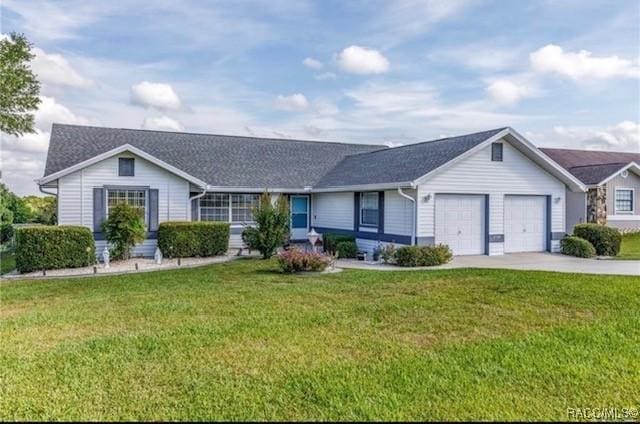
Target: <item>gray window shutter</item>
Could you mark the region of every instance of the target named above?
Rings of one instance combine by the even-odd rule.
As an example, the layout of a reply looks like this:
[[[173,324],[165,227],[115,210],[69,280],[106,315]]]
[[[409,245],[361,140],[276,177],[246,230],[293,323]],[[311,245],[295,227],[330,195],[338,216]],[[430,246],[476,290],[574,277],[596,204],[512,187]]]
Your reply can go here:
[[[158,203],[159,197],[159,189],[149,189],[149,232],[157,232],[159,223],[159,207]]]
[[[93,231],[97,234],[101,234],[102,230],[101,225],[105,218],[105,207],[104,188],[93,188]]]
[[[192,199],[191,206],[191,221],[198,221],[198,214],[199,202],[199,198],[195,198],[197,199]]]
[[[360,193],[358,192],[354,192],[354,231],[359,231],[360,217]]]
[[[384,233],[384,225],[385,203],[385,199],[384,195],[385,193],[384,191],[380,191],[379,193],[378,191],[378,210],[379,214],[378,221],[378,233]]]

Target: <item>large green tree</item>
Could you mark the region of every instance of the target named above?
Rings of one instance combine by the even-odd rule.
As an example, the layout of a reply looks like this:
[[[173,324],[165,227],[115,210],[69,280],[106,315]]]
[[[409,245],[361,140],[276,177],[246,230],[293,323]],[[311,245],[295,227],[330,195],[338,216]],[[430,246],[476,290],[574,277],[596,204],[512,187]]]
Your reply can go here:
[[[31,45],[22,34],[13,33],[8,38],[0,39],[0,131],[17,136],[34,132],[34,117],[33,112],[37,109],[40,102],[39,95],[40,84],[28,64],[34,56],[31,52]]]
[[[55,225],[57,221],[57,197],[49,196],[44,197],[31,195],[23,197],[23,200],[30,211],[30,222],[38,223],[48,225]]]
[[[0,183],[0,224],[25,223],[30,222],[32,218],[31,210],[23,199],[9,190],[5,184]]]

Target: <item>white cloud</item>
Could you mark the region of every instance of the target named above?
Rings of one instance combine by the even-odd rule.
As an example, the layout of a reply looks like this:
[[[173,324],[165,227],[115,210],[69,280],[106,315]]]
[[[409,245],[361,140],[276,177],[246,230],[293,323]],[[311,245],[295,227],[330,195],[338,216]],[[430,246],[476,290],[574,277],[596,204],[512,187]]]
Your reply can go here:
[[[595,57],[591,52],[584,50],[577,52],[566,52],[559,46],[550,44],[530,53],[530,59],[531,65],[535,71],[543,73],[555,73],[576,80],[593,78],[594,79],[602,79],[618,77],[627,78],[640,78],[640,66],[634,63],[630,60],[620,58],[617,56],[611,56]]]
[[[589,149],[601,149],[617,151],[626,151],[640,153],[640,122],[626,121],[622,121],[615,126],[602,128],[588,127],[573,127],[557,126],[553,128],[555,145],[557,146],[558,141],[570,146]]]
[[[335,73],[331,72],[323,72],[325,73],[316,74],[314,78],[321,81],[324,80],[335,80],[337,77]]]
[[[2,179],[8,184],[12,191],[22,195],[37,193],[37,188],[33,180],[42,176],[47,148],[49,143],[51,125],[53,122],[71,124],[89,124],[93,122],[87,118],[76,114],[65,106],[59,103],[52,97],[40,96],[41,102],[38,110],[34,113],[35,127],[35,133],[27,134],[20,137],[5,135],[1,136],[0,156],[2,167]]]
[[[520,84],[507,79],[499,79],[492,82],[487,86],[486,90],[489,95],[496,103],[509,105],[514,104],[525,98],[530,97],[534,94],[534,90],[530,87],[524,84]]]
[[[308,57],[303,60],[303,64],[307,67],[312,69],[319,70],[323,68],[323,64],[319,61],[310,57]]]
[[[337,60],[339,67],[346,72],[363,75],[368,74],[379,74],[388,72],[390,66],[388,61],[379,51],[362,47],[355,45],[346,48],[338,55]]]
[[[175,110],[180,108],[182,104],[180,99],[171,85],[164,83],[154,83],[146,81],[139,82],[131,87],[131,98],[133,103],[148,107],[154,107],[160,109],[170,109]]]
[[[288,96],[279,95],[275,102],[277,108],[282,110],[293,111],[303,111],[308,109],[309,103],[307,99],[302,93],[296,93]]]
[[[49,131],[52,123],[75,124],[85,125],[92,123],[88,118],[75,114],[65,106],[57,102],[55,98],[44,96],[40,96],[41,102],[38,109],[34,115],[35,123],[37,128],[43,131]]]
[[[149,117],[145,118],[142,124],[141,128],[146,129],[152,130],[175,131],[184,131],[184,126],[178,121],[167,116],[161,116],[157,117]]]
[[[76,71],[62,55],[58,54],[49,54],[37,47],[33,47],[33,52],[35,56],[31,63],[32,70],[36,73],[40,82],[58,85],[82,88],[90,86],[92,83],[91,79],[86,78]]]
[[[474,0],[395,0],[383,2],[381,7],[377,7],[375,15],[368,24],[367,33],[372,35],[367,39],[377,45],[383,45],[388,48],[426,33],[437,23],[453,17],[461,13],[474,3],[478,3]]]

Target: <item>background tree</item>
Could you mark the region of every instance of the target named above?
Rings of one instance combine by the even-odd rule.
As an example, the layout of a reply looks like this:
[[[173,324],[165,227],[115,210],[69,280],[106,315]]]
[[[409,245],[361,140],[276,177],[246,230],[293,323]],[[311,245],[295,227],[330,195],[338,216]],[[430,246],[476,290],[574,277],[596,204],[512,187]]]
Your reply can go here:
[[[31,45],[22,34],[12,33],[9,38],[0,39],[0,131],[17,136],[34,132],[34,118],[33,113],[40,103],[39,94],[40,85],[30,67],[29,63],[34,56],[31,52]]]
[[[103,222],[102,227],[105,237],[111,248],[110,250],[111,258],[116,259],[129,259],[131,251],[136,244],[143,242],[145,238],[146,228],[141,211],[125,203],[121,203],[110,209],[108,218]]]
[[[30,222],[31,216],[31,212],[25,201],[22,198],[11,192],[5,184],[0,183],[0,219],[2,224],[25,223]]]
[[[57,199],[53,196],[46,196],[46,197],[30,195],[22,198],[29,210],[30,215],[29,222],[38,223],[46,225],[55,225],[57,221]]]
[[[289,206],[286,197],[281,195],[275,203],[275,205],[269,192],[265,192],[261,197],[258,205],[253,211],[253,216],[255,223],[255,227],[246,227],[242,234],[243,242],[252,250],[258,250],[266,260],[274,255],[278,247],[281,247],[286,241],[289,235]]]

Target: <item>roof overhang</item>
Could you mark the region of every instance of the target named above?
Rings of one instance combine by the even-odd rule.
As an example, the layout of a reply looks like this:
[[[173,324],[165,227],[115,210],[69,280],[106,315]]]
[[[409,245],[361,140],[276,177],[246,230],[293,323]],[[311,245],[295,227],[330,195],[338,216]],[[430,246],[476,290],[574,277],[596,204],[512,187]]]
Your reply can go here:
[[[518,150],[539,166],[561,181],[573,191],[583,192],[586,191],[586,186],[574,176],[544,153],[529,141],[512,128],[505,128],[505,129],[439,167],[420,177],[411,183],[413,187],[422,184],[434,176],[453,166],[460,161],[471,156],[494,142],[505,139]]]
[[[626,165],[622,167],[603,180],[597,184],[590,186],[591,187],[595,187],[600,186],[605,184],[620,174],[624,171],[630,170],[639,175],[640,175],[640,165],[636,162],[631,162]]]
[[[129,144],[124,144],[113,149],[64,169],[46,176],[40,179],[36,180],[36,183],[43,186],[62,177],[119,154],[129,152],[146,160],[202,188],[208,187],[205,182],[171,165],[140,149]]]

